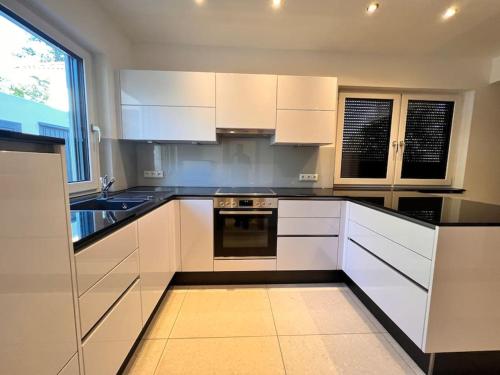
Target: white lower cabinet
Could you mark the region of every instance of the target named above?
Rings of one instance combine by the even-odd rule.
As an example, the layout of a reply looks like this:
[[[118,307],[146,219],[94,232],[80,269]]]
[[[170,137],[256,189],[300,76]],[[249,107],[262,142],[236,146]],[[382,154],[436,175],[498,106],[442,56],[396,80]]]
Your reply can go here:
[[[278,235],[294,235],[298,234],[303,235],[317,235],[319,236],[338,235],[340,228],[340,218],[317,218],[313,217],[307,218],[285,218],[281,217],[278,221]]]
[[[116,374],[134,343],[142,328],[141,301],[141,295],[140,282],[138,279],[93,330],[82,344],[85,375],[108,375]]]
[[[184,200],[180,200],[180,215],[182,272],[201,271],[214,271],[214,255],[213,244],[214,240],[213,233],[214,229],[213,216],[213,203],[212,199],[188,199]]]
[[[277,244],[277,270],[333,270],[337,269],[338,245],[338,237],[279,237]]]
[[[169,283],[173,274],[170,269],[171,247],[169,224],[169,214],[168,203],[145,215],[138,220],[138,233],[139,243],[140,265],[142,308],[143,322],[145,324]]]
[[[58,374],[59,375],[79,375],[80,373],[79,363],[78,358],[78,354],[75,354],[72,358],[66,365]]]
[[[344,271],[389,317],[418,347],[422,348],[428,294],[425,290],[406,278],[361,247],[349,240],[346,249]]]
[[[79,297],[79,303],[81,327],[81,332],[83,338],[90,330],[122,294],[133,282],[139,275],[139,256],[137,250],[124,260],[83,295]]]

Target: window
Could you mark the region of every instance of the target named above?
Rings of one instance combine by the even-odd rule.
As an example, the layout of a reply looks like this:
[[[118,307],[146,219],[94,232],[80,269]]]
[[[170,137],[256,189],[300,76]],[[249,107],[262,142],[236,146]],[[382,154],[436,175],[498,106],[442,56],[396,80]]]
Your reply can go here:
[[[84,73],[84,60],[12,13],[8,10],[0,6],[0,33],[2,40],[0,51],[0,128],[25,133],[51,136],[65,139],[68,183],[80,183],[92,180],[89,134],[87,116],[87,106]]]
[[[457,97],[448,95],[416,95],[345,93],[340,95],[338,138],[335,177],[335,182],[342,184],[400,184],[423,185],[448,185],[452,183],[448,172],[454,119]]]

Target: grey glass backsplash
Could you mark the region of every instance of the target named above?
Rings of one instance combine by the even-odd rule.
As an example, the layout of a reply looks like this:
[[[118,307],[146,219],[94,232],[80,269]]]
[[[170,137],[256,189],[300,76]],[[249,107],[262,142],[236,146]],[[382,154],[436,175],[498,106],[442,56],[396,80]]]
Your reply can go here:
[[[169,144],[153,144],[141,143],[136,145],[138,185],[200,186],[255,186],[278,187],[332,187],[333,183],[334,155],[334,146],[315,147],[295,146],[271,146],[269,138],[237,138],[227,137],[220,139],[219,144],[213,145]],[[299,182],[299,173],[319,173],[319,180],[315,182]],[[143,178],[144,170],[164,170],[164,178]]]

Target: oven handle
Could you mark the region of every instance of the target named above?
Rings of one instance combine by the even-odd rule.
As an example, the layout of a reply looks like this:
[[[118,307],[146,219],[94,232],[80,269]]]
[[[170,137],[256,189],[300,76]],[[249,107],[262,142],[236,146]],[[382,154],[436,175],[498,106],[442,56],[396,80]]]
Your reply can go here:
[[[219,214],[222,215],[271,215],[274,213],[271,211],[219,211]]]

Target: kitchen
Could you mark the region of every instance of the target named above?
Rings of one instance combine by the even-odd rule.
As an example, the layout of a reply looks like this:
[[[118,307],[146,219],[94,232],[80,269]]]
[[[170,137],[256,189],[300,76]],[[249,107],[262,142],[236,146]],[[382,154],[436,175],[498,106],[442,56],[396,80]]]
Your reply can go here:
[[[451,3],[444,1],[281,1],[177,0],[139,3],[128,0],[93,1],[1,0],[0,131],[1,220],[2,332],[0,374],[94,374],[247,373],[292,374],[315,373],[490,374],[500,372],[500,307],[498,300],[500,197],[497,189],[500,83],[500,3],[486,0]]]

